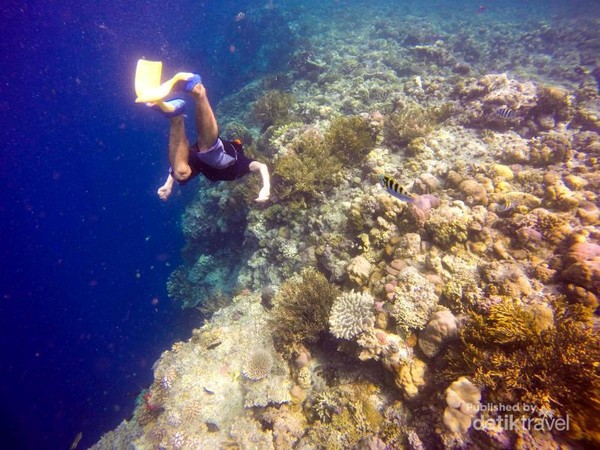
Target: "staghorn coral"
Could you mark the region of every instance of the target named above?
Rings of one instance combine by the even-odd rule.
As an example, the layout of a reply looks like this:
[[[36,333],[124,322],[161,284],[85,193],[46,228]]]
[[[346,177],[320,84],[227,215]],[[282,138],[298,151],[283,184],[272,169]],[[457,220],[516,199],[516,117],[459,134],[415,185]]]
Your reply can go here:
[[[274,167],[274,177],[279,181],[274,186],[274,191],[279,199],[290,203],[293,206],[306,207],[307,202],[321,193],[329,190],[336,183],[336,175],[342,168],[341,161],[333,155],[320,134],[314,130],[308,130],[303,133],[295,143],[292,150],[275,160]]]
[[[330,331],[335,337],[349,340],[374,327],[375,317],[373,310],[374,304],[374,299],[369,293],[356,293],[353,291],[349,293],[344,293],[334,301],[329,319]]]
[[[548,315],[541,305],[527,306],[518,303],[510,298],[507,298],[501,303],[490,306],[489,314],[486,316],[485,323],[491,327],[477,337],[478,341],[487,345],[518,345],[525,344],[534,340],[538,337],[540,333],[552,325],[552,314]],[[470,315],[473,327],[484,326],[482,323],[474,324],[481,318],[471,311]]]
[[[321,273],[314,269],[304,269],[298,278],[291,279],[282,284],[274,300],[274,306],[271,319],[269,321],[278,350],[288,354],[301,343],[308,342],[315,342],[321,332],[327,330],[330,309],[339,293],[338,288],[330,283]]]
[[[279,125],[285,123],[290,117],[290,111],[294,103],[294,99],[292,95],[276,90],[266,91],[266,93],[254,103],[251,113],[252,118],[262,126],[263,130],[273,125]]]
[[[376,137],[367,121],[357,116],[345,117],[340,117],[334,118],[325,136],[325,143],[330,148],[331,154],[340,159],[344,165],[352,165],[361,163],[375,146],[376,141]]]
[[[600,338],[590,324],[591,310],[580,305],[565,305],[563,300],[556,299],[554,323],[550,327],[547,317],[539,322],[525,308],[509,304],[492,305],[490,315],[482,315],[474,311],[469,311],[469,320],[461,334],[462,343],[458,352],[450,352],[450,373],[470,376],[477,383],[486,387],[491,401],[508,404],[527,403],[557,411],[562,416],[568,413],[571,425],[570,437],[600,445],[600,422],[596,419],[600,414],[600,371],[598,365],[600,358]]]

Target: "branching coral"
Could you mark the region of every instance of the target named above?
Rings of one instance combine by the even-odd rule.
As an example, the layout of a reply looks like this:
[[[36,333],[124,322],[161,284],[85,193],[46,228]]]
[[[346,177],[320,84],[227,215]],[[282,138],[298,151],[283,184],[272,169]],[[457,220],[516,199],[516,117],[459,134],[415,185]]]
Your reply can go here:
[[[375,145],[376,137],[367,121],[357,116],[349,117],[338,117],[333,120],[325,136],[325,143],[330,149],[331,153],[341,160],[344,165],[350,165],[362,162]]]
[[[451,103],[447,103],[436,107],[424,108],[416,104],[402,105],[401,109],[391,114],[387,119],[384,125],[384,140],[391,146],[397,148],[401,148],[407,145],[415,139],[426,136],[434,129],[436,125],[448,118],[452,114],[453,107]]]
[[[262,125],[264,130],[270,126],[284,123],[290,118],[290,111],[293,105],[294,100],[292,95],[275,90],[272,90],[267,92],[260,98],[255,103],[251,112],[253,119]]]
[[[274,166],[274,174],[279,180],[275,185],[275,191],[280,200],[288,201],[299,206],[305,206],[306,201],[314,197],[319,193],[330,189],[334,184],[335,177],[342,167],[341,161],[332,154],[321,136],[313,130],[309,130],[302,135],[290,152],[276,160]]]
[[[384,129],[384,137],[386,142],[393,147],[400,148],[406,145],[414,139],[425,136],[433,130],[433,123],[426,110],[418,105],[409,105],[396,112],[392,113],[385,122]]]
[[[313,342],[317,340],[321,332],[327,330],[330,309],[339,292],[338,288],[330,283],[321,273],[313,269],[304,269],[301,274],[300,278],[288,280],[280,288],[274,300],[274,306],[270,323],[277,348],[284,353],[290,353],[295,347],[304,342]]]
[[[600,338],[590,325],[591,311],[580,305],[565,306],[562,301],[557,300],[554,325],[540,332],[540,326],[524,308],[508,303],[492,306],[490,314],[485,316],[473,311],[469,313],[469,321],[461,334],[462,348],[450,356],[450,362],[455,374],[460,373],[471,376],[474,380],[488,388],[490,400],[500,403],[528,403],[538,407],[553,408],[569,416],[572,437],[592,442],[597,446],[600,442],[600,423],[597,419],[600,414]]]

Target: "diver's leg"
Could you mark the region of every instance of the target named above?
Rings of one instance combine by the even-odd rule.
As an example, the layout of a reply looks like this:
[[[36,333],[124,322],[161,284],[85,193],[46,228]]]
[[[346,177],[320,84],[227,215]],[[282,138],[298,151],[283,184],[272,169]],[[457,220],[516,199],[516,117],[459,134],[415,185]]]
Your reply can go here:
[[[173,177],[178,181],[183,181],[188,179],[191,174],[191,169],[188,162],[189,160],[189,142],[185,134],[185,129],[184,116],[182,115],[170,118],[169,147],[169,159],[171,167],[173,171]]]
[[[196,124],[198,135],[198,150],[201,152],[211,148],[215,143],[218,137],[218,126],[212,109],[207,97],[205,88],[200,82],[194,86],[191,92],[195,102],[196,108]]]

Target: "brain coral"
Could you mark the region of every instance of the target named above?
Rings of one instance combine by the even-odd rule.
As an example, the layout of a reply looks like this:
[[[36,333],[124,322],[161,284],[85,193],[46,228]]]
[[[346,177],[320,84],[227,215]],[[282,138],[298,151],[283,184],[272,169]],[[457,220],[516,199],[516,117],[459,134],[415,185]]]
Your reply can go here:
[[[569,248],[567,255],[564,258],[564,268],[561,274],[563,278],[587,289],[591,291],[596,295],[600,294],[600,245],[589,242],[577,242]]]
[[[252,354],[244,366],[243,371],[244,376],[252,380],[259,380],[269,375],[273,366],[273,359],[270,353],[261,349]]]
[[[420,332],[418,342],[419,347],[427,357],[432,357],[438,353],[445,341],[449,340],[457,335],[457,321],[453,314],[448,310],[442,310],[434,313],[426,328]]]
[[[329,321],[331,333],[337,338],[350,339],[371,328],[374,326],[375,318],[373,310],[374,300],[372,296],[367,293],[356,293],[353,291],[349,293],[344,293],[335,300],[330,313]]]

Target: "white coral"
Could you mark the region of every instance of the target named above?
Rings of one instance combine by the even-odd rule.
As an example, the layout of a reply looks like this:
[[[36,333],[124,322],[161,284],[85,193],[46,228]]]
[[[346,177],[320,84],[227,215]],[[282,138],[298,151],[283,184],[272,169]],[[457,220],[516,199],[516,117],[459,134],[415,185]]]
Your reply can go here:
[[[368,330],[374,327],[375,320],[375,316],[373,311],[374,301],[373,297],[367,293],[356,293],[353,291],[349,293],[344,293],[335,300],[329,317],[330,331],[335,337],[349,340],[363,332]]]
[[[408,331],[411,329],[421,329],[425,327],[431,314],[432,310],[437,303],[439,299],[435,291],[435,287],[428,279],[423,276],[414,267],[408,267],[401,272],[398,276],[398,284],[395,289],[394,302],[391,306],[391,314],[397,322],[398,328],[404,331]]]

